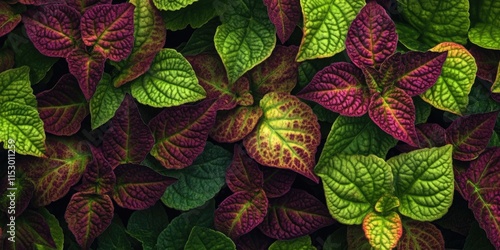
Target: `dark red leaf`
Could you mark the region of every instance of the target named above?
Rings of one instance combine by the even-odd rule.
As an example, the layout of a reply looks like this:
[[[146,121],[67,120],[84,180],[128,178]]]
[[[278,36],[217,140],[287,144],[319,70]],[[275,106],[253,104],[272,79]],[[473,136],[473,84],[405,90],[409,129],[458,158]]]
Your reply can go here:
[[[222,111],[218,112],[215,123],[213,127],[210,132],[210,137],[219,142],[233,143],[241,140],[247,136],[254,129],[263,113],[262,109],[258,106],[244,107],[241,106],[234,109],[227,111]]]
[[[134,164],[126,164],[118,166],[115,170],[116,182],[113,192],[113,198],[118,205],[125,208],[135,210],[140,210],[148,208],[154,205],[161,197],[169,185],[170,185],[177,180],[163,176],[147,167]]]
[[[87,102],[79,88],[76,79],[70,74],[63,75],[52,89],[44,91],[36,95],[39,114],[44,123],[44,128],[46,132],[61,136],[67,136],[75,134],[80,130],[81,124],[85,118],[89,113]]]
[[[236,246],[238,250],[268,250],[269,246],[272,244],[273,240],[270,238],[261,233],[259,229],[255,229],[251,231],[251,232],[240,237],[236,240],[235,241]]]
[[[361,10],[351,24],[348,31],[345,45],[347,53],[355,65],[361,68],[364,67],[373,67],[378,68],[383,61],[395,52],[398,40],[395,24],[383,8],[375,2],[368,2]]]
[[[111,4],[112,2],[112,0],[66,0],[67,5],[68,5],[74,8],[83,14],[84,11],[88,8],[94,5],[103,4]]]
[[[2,72],[6,70],[11,69],[14,67],[15,63],[15,56],[14,52],[10,49],[6,47],[0,49],[0,72]]]
[[[34,183],[19,169],[16,171],[9,166],[7,169],[7,174],[0,181],[0,210],[7,214],[18,216],[22,214],[24,210],[28,207],[33,196],[34,190]]]
[[[117,167],[119,164],[130,163],[138,164],[142,162],[153,146],[154,140],[151,132],[147,125],[143,122],[138,108],[132,97],[127,94],[124,99],[119,109],[115,112],[115,116],[111,120],[111,125],[104,135],[102,148],[105,156],[113,168]]]
[[[455,120],[446,130],[445,140],[447,144],[453,144],[454,148],[453,154],[453,158],[462,161],[470,161],[478,157],[481,152],[486,148],[492,135],[498,113],[499,112],[492,112],[488,113],[471,115],[467,117],[461,117]]]
[[[68,54],[66,60],[68,63],[70,73],[78,79],[79,86],[82,91],[84,95],[86,100],[90,100],[90,99],[96,91],[97,85],[103,76],[106,58],[100,53],[96,51],[94,51],[90,54],[80,49],[78,49],[73,51]]]
[[[57,247],[51,234],[50,226],[49,225],[42,215],[35,211],[31,210],[27,210],[20,216],[18,216],[14,222],[16,224],[13,231],[15,232],[15,242],[5,239],[4,249],[34,249],[34,245],[36,244],[52,248]],[[5,235],[8,237],[10,235]]]
[[[240,145],[235,144],[234,149],[234,153],[232,161],[230,165],[226,171],[226,182],[228,186],[232,192],[245,191],[251,191],[263,188],[264,179],[263,181],[263,172],[259,168],[258,164],[245,153]]]
[[[275,198],[280,197],[284,195],[290,191],[291,187],[294,182],[296,177],[296,173],[291,171],[279,169],[270,168],[266,168],[263,170],[264,176],[264,184],[263,188],[268,198]]]
[[[282,44],[286,42],[290,37],[292,33],[297,25],[300,19],[301,15],[301,11],[300,4],[299,0],[264,0],[264,4],[267,6],[267,10],[269,18],[276,28],[276,33]]]
[[[481,79],[488,81],[492,83],[495,81],[500,60],[500,50],[495,50],[485,49],[475,45],[474,45],[468,50],[473,56],[475,60],[478,70],[476,74]]]
[[[409,221],[403,221],[403,233],[398,243],[397,248],[399,250],[424,249],[441,250],[445,250],[445,244],[443,236],[441,232],[437,227],[432,224],[428,222],[423,222],[411,220]]]
[[[0,37],[5,35],[9,33],[20,23],[21,19],[21,15],[17,14],[14,13],[10,5],[4,2],[0,2]]]
[[[91,193],[102,194],[102,195],[110,193],[113,189],[116,179],[113,169],[109,163],[106,159],[101,150],[90,145],[89,144],[90,151],[91,149],[93,159],[87,166],[85,171],[82,177],[82,183],[75,189],[81,192]]]
[[[431,123],[423,123],[425,124],[420,124],[416,125],[416,130],[419,141],[419,147],[422,148],[427,148],[444,146],[446,144],[445,141],[445,129],[440,126],[439,124]]]

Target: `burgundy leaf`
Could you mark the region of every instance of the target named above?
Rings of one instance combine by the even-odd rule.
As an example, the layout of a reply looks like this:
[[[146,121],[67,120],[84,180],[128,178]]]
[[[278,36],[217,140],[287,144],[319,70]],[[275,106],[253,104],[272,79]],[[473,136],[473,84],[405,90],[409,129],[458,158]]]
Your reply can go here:
[[[80,129],[82,122],[89,113],[87,102],[79,88],[76,79],[70,74],[63,75],[52,89],[44,91],[36,95],[39,114],[44,123],[44,128],[46,132],[61,136],[68,136],[77,133]]]
[[[364,84],[365,80],[362,71],[352,64],[344,62],[338,62],[326,67],[317,73],[309,84],[297,94],[298,97],[316,102],[328,109],[346,116],[361,116],[367,112],[369,103],[369,95],[368,90]]]
[[[500,50],[493,50],[485,49],[475,45],[474,45],[468,50],[473,56],[475,60],[478,70],[476,74],[481,79],[488,81],[492,83],[495,81],[500,60]]]
[[[102,194],[102,195],[110,193],[113,189],[116,179],[113,169],[109,163],[106,159],[101,150],[90,145],[89,146],[93,157],[92,161],[88,164],[84,173],[82,177],[82,182],[76,189],[81,192],[90,193]]]
[[[351,24],[348,31],[345,45],[347,53],[354,64],[359,67],[373,67],[378,68],[383,61],[395,52],[398,40],[395,24],[383,8],[375,2],[368,2],[361,10]]]
[[[34,190],[34,184],[19,168],[13,176],[12,170],[9,166],[7,173],[0,181],[0,211],[3,211],[5,213],[12,214],[13,211],[16,216],[20,216],[28,206],[33,196]],[[16,177],[13,182],[12,177]]]
[[[86,100],[90,100],[96,90],[97,86],[103,75],[106,60],[102,54],[96,51],[94,51],[90,54],[82,50],[78,49],[73,51],[68,54],[66,60],[68,63],[70,73],[78,79],[79,86],[82,91],[84,95]]]
[[[268,198],[275,198],[280,197],[284,195],[290,191],[291,187],[294,182],[296,177],[296,173],[291,171],[279,169],[271,168],[266,168],[263,170],[264,176],[264,184],[263,188]]]
[[[169,185],[170,185],[177,180],[163,176],[147,167],[134,164],[126,164],[118,166],[115,170],[116,182],[113,192],[113,198],[118,205],[125,208],[135,210],[140,210],[148,208],[154,205],[161,197]]]
[[[35,10],[29,11],[23,17],[23,21],[25,25],[27,34],[30,39],[38,50],[44,55],[52,57],[64,57],[78,47],[81,39],[80,29],[80,13],[74,9],[64,4],[53,4],[41,6]]]
[[[165,167],[169,169],[180,169],[191,165],[197,156],[203,151],[208,137],[208,133],[213,126],[215,121],[217,107],[214,103],[215,99],[205,100],[195,105],[185,105],[176,107],[166,108],[149,122],[149,126],[153,133],[155,139],[155,143],[150,153]]]
[[[403,233],[398,243],[397,248],[399,250],[421,249],[444,250],[445,248],[445,244],[443,236],[441,232],[437,227],[432,224],[428,222],[424,222],[409,220],[411,221],[403,221]]]
[[[115,112],[115,116],[111,120],[111,125],[104,135],[103,140],[103,152],[113,169],[116,168],[119,164],[130,163],[138,164],[142,162],[153,146],[154,140],[151,132],[147,125],[143,122],[138,108],[132,97],[127,94],[124,99],[119,109]]]
[[[279,92],[290,93],[297,83],[298,79],[298,69],[299,63],[294,60],[298,52],[298,46],[292,46],[287,47],[283,46],[276,46],[270,57],[260,64],[255,67],[249,72],[251,80],[252,95],[263,96],[268,93],[273,92]]]
[[[263,113],[262,109],[258,106],[253,106],[249,107],[238,107],[234,109],[228,111],[224,111],[218,112],[215,123],[213,127],[210,132],[210,137],[219,142],[232,143],[239,141],[246,137],[254,129]]]
[[[400,140],[412,146],[417,146],[419,142],[414,142],[417,138],[415,127],[415,108],[412,98],[402,90],[397,88],[393,88],[383,94],[375,93],[372,97],[369,108],[369,116],[383,131],[391,135],[396,139]]]
[[[264,4],[267,6],[267,10],[269,18],[276,28],[276,33],[282,44],[284,44],[290,37],[298,23],[300,19],[301,15],[301,11],[300,4],[299,0],[264,0]]]
[[[269,204],[269,211],[263,222],[258,227],[264,234],[272,238],[281,240],[286,239],[290,239],[310,234],[321,228],[332,224],[334,221],[328,211],[326,206],[313,196],[302,190],[298,189],[292,189],[292,190],[280,198],[270,199]]]
[[[5,35],[9,33],[20,23],[21,19],[21,15],[17,14],[15,14],[9,4],[8,4],[4,2],[0,2],[0,37]]]
[[[81,13],[83,14],[84,11],[88,8],[94,5],[103,4],[111,4],[112,2],[112,0],[66,0],[66,4],[72,7],[77,10]]]
[[[216,98],[217,100],[217,104],[221,110],[228,110],[233,109],[236,105],[253,104],[253,97],[250,92],[249,80],[245,76],[240,78],[234,83],[230,84],[227,78],[226,71],[222,62],[216,54],[198,54],[200,55],[186,57],[192,66],[199,80],[199,84],[204,88],[207,93],[207,99]]]
[[[424,124],[420,124],[416,125],[416,130],[419,141],[419,147],[422,148],[428,148],[444,146],[446,144],[445,141],[445,129],[440,126],[439,124],[431,123],[426,123]]]
[[[396,80],[396,86],[406,91],[407,95],[414,96],[424,93],[428,89],[434,85],[441,73],[442,66],[446,59],[448,53],[426,52],[425,53],[419,52],[407,52],[409,53],[401,54],[397,53],[387,59],[381,66],[380,72],[383,72],[392,65],[400,65],[401,73],[400,71]]]
[[[22,215],[17,217],[15,221],[15,242],[5,239],[4,249],[35,249],[32,247],[36,244],[52,248],[57,247],[51,234],[50,226],[49,225],[42,215],[37,212],[30,210],[26,210]]]
[[[113,61],[120,61],[128,57],[132,50],[134,42],[134,38],[133,34],[134,30],[134,12],[135,6],[129,3],[124,3],[120,4],[94,5],[86,10],[81,19],[81,28],[83,40],[86,46],[94,46],[94,50],[102,53],[107,58]]]
[[[351,225],[347,226],[347,249],[352,250],[370,250],[373,248],[370,244],[368,240],[365,235],[365,233],[362,227],[358,225]]]
[[[261,190],[257,192],[240,191],[231,195],[221,202],[215,212],[214,224],[216,229],[224,233],[231,238],[235,239],[249,232],[256,227],[263,221],[268,209],[268,201],[264,191]]]
[[[485,231],[487,236],[496,248],[500,248],[500,172],[500,148],[493,148],[487,150],[471,163],[470,167],[463,173],[457,175],[456,182],[461,190],[461,193],[468,202],[470,208],[479,224]]]
[[[114,209],[111,198],[107,195],[103,195],[87,193],[77,192],[71,198],[67,207],[64,217],[69,229],[73,234],[78,244],[84,249],[89,249],[95,238],[102,234],[111,223],[113,217]]]
[[[226,182],[228,186],[232,192],[245,191],[251,191],[263,188],[263,172],[259,168],[258,164],[245,153],[240,145],[235,144],[234,149],[234,153],[232,161],[230,165],[226,171]]]
[[[470,161],[478,157],[481,152],[485,150],[492,135],[498,113],[499,112],[492,112],[488,113],[471,115],[467,117],[461,117],[455,120],[446,130],[445,140],[447,144],[453,144],[454,148],[453,154],[453,158],[462,161]]]
[[[19,3],[26,5],[46,5],[52,3],[57,3],[61,1],[62,0],[19,0]]]
[[[10,49],[6,47],[0,49],[0,72],[2,72],[6,70],[11,69],[15,66],[15,56],[14,52]]]
[[[234,241],[238,250],[268,250],[269,246],[272,244],[273,240],[270,238],[261,233],[259,229],[255,229],[251,231],[251,232],[240,237],[236,240]]]

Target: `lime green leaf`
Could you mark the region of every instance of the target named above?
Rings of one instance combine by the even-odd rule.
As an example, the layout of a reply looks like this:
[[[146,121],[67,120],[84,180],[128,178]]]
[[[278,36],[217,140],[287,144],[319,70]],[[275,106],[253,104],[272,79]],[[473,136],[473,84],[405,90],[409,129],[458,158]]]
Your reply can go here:
[[[469,14],[469,0],[398,0],[398,4],[402,7],[402,12],[403,16],[413,27],[419,34],[418,41],[426,45],[426,48],[430,48],[442,42],[448,41],[463,44],[467,44],[467,34],[470,25]],[[401,36],[400,41],[406,46],[413,50],[414,46],[409,45],[415,41],[405,40],[408,36]]]
[[[140,103],[154,107],[168,107],[175,106],[200,100],[206,97],[206,92],[199,84],[194,71],[188,61],[179,53],[173,49],[162,49],[156,56],[149,70],[143,75],[132,82],[131,89],[132,96],[136,98]]]
[[[292,249],[297,250],[316,250],[317,248],[313,246],[311,240],[310,236],[306,235],[301,237],[290,240],[279,240],[270,245],[268,249],[271,250],[288,250]]]
[[[454,184],[454,180],[452,160],[452,153],[453,149],[452,144],[437,148],[429,148],[417,150],[405,154],[401,154],[390,159],[386,162],[392,167],[394,178],[395,195],[400,199],[401,205],[399,208],[400,213],[413,219],[423,221],[430,221],[435,220],[443,216],[448,210],[453,200]]]
[[[398,198],[392,195],[386,194],[384,194],[377,202],[375,205],[375,210],[380,213],[386,213],[391,211],[391,210],[400,206],[400,202]]]
[[[125,92],[123,88],[115,88],[112,83],[110,74],[104,73],[103,77],[97,86],[96,91],[90,100],[91,127],[93,130],[99,127],[109,121],[114,115],[116,111],[120,106],[125,96]]]
[[[233,241],[222,233],[205,227],[194,226],[190,234],[187,243],[186,241],[185,249],[209,250],[213,250],[220,249],[229,250],[233,249],[236,250],[236,247]]]
[[[195,2],[199,0],[153,0],[153,2],[158,9],[163,10],[178,10],[187,6],[194,3]]]
[[[495,0],[485,0],[479,1],[475,1],[471,1],[471,4],[476,4],[473,7],[477,8],[478,14],[478,21],[470,30],[468,35],[471,42],[475,44],[484,48],[500,50],[500,29],[498,28],[500,24],[500,2]]]
[[[373,248],[378,249],[390,250],[396,246],[403,232],[402,224],[401,219],[396,212],[392,212],[389,214],[384,216],[378,214],[374,212],[370,212],[365,218],[363,222],[363,229],[367,238]]]
[[[468,96],[470,92],[476,76],[477,68],[474,57],[461,45],[449,42],[444,42],[434,47],[429,51],[440,52],[448,51],[448,55],[442,68],[442,72],[434,86],[433,86],[421,95],[421,98],[436,108],[460,115],[466,111],[469,100]]]
[[[393,189],[392,184],[394,178],[389,165],[382,159],[373,155],[366,156],[358,155],[340,155],[331,157],[316,167],[315,172],[322,178],[327,204],[331,215],[340,222],[346,224],[361,224],[364,218],[368,213],[373,211],[376,203],[383,194],[391,193]]]
[[[361,0],[321,0],[317,1],[313,0],[301,0],[304,22],[303,32],[304,34],[297,57],[297,61],[302,61],[310,59],[330,57],[344,50],[346,45],[344,44],[349,26],[363,6],[365,5],[365,1]]]
[[[497,70],[496,78],[491,88],[491,91],[494,93],[500,93],[500,63]]]
[[[200,0],[190,5],[185,8],[175,11],[171,11],[161,12],[166,28],[173,31],[185,29],[189,24],[193,28],[199,28],[205,24],[214,17],[216,16],[215,1],[213,0]]]
[[[18,68],[7,70],[1,73],[0,74],[0,104],[4,104],[8,102],[14,102],[21,105],[27,105],[35,108],[37,107],[37,103],[31,87],[29,75],[30,70],[27,66],[23,66]]]
[[[228,79],[230,83],[234,82],[246,72],[270,56],[274,48],[276,41],[276,31],[274,26],[270,21],[267,15],[267,10],[262,1],[244,0],[235,0],[230,2],[228,9],[221,17],[222,23],[217,29],[214,39],[216,49],[220,56],[225,66],[228,75]]]

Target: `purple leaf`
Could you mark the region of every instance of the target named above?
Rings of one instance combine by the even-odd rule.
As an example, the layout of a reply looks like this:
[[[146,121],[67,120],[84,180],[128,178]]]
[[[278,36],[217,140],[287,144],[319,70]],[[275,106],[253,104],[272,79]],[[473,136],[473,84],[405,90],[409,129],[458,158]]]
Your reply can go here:
[[[266,168],[263,170],[264,176],[264,184],[263,188],[268,198],[277,198],[282,196],[289,192],[294,182],[296,177],[296,173],[291,171],[279,169],[270,168]]]
[[[269,18],[276,28],[276,33],[282,44],[284,44],[290,37],[300,20],[301,15],[301,11],[300,4],[299,0],[264,0],[264,4],[267,6],[267,10]]]
[[[115,116],[111,120],[111,127],[104,133],[102,149],[105,156],[113,168],[116,168],[119,164],[130,163],[138,164],[142,162],[153,146],[154,140],[151,132],[147,125],[143,122],[138,108],[132,97],[127,94],[124,99],[119,109],[115,112]]]
[[[317,73],[309,84],[297,94],[298,97],[316,102],[328,109],[346,116],[361,116],[367,112],[369,104],[369,95],[368,88],[363,84],[365,81],[362,71],[352,64],[344,62],[338,62],[326,67]]]
[[[215,123],[213,127],[210,132],[210,137],[211,137],[218,142],[227,143],[233,143],[241,140],[253,131],[263,113],[262,109],[258,106],[242,107],[241,106],[234,109],[228,111],[224,111],[218,112]]]
[[[258,227],[264,234],[272,238],[281,240],[286,239],[290,239],[310,234],[321,228],[330,225],[334,222],[326,206],[313,196],[302,190],[298,189],[293,189],[285,195],[279,198],[269,200],[269,211],[263,222]]]
[[[236,240],[234,241],[238,250],[268,250],[269,246],[272,244],[273,240],[270,238],[261,233],[259,229],[255,229],[251,231],[251,232],[240,237]]]
[[[382,63],[380,71],[383,72],[393,65],[400,65],[400,71],[396,80],[396,86],[405,91],[408,95],[413,96],[419,95],[421,94],[434,85],[441,73],[442,66],[447,57],[447,53],[427,52],[424,53],[420,52],[407,52],[409,53],[401,54],[397,53],[390,57]]]
[[[109,163],[106,159],[101,150],[89,145],[90,151],[91,149],[93,159],[87,166],[85,171],[82,177],[82,182],[76,189],[77,191],[82,192],[100,194],[104,195],[110,193],[113,189],[116,179],[113,169]]]
[[[445,250],[445,244],[442,233],[437,227],[432,224],[428,222],[423,222],[410,220],[408,221],[403,221],[403,234],[398,243],[397,248],[399,250],[422,249]]]
[[[113,61],[120,61],[128,57],[132,50],[134,42],[134,12],[135,6],[129,3],[124,3],[120,4],[94,5],[86,10],[81,19],[81,28],[83,41],[86,46],[94,46],[94,50],[100,52],[107,58]]]
[[[454,148],[453,153],[453,158],[462,161],[470,161],[478,157],[481,152],[485,150],[492,135],[498,113],[499,112],[492,112],[488,113],[471,115],[467,117],[461,117],[455,120],[446,130],[445,140],[447,144],[453,144]]]
[[[89,113],[87,102],[79,88],[75,78],[69,74],[63,75],[52,89],[44,91],[36,95],[36,97],[38,104],[38,110],[40,117],[43,121],[45,131],[49,133],[61,136],[68,136],[77,133],[80,129],[82,122]]]
[[[86,100],[90,100],[93,95],[96,91],[97,85],[103,76],[106,58],[100,53],[96,51],[94,51],[90,54],[82,50],[78,49],[73,51],[68,54],[66,60],[68,63],[70,73],[78,79],[79,86],[82,91],[84,95]]]
[[[473,56],[477,65],[478,70],[476,74],[479,78],[493,83],[497,77],[497,73],[500,60],[500,50],[493,50],[485,49],[475,45],[474,45],[468,50]]]
[[[80,13],[74,9],[64,4],[52,4],[38,7],[36,10],[28,11],[26,15],[23,16],[23,21],[25,25],[27,34],[30,39],[38,50],[44,55],[52,57],[65,57],[73,50],[79,47],[81,38],[80,29]]]
[[[430,123],[426,123],[424,124],[420,124],[416,125],[416,130],[419,142],[419,147],[421,148],[425,148],[440,147],[445,145],[445,129],[440,126],[439,124]]]
[[[267,213],[268,205],[268,201],[265,192],[261,191],[255,192],[241,191],[231,195],[221,202],[215,212],[214,224],[216,229],[224,233],[231,238],[235,239],[249,232],[260,224],[264,219]]]
[[[47,222],[44,217],[37,212],[30,210],[26,210],[21,216],[17,216],[15,223],[15,242],[12,242],[6,239],[4,240],[5,242],[4,249],[33,249],[35,244],[43,246],[50,248],[56,248],[56,244],[51,234],[50,226]]]
[[[78,11],[83,14],[86,9],[94,5],[103,4],[111,4],[112,2],[112,0],[66,0],[66,4],[72,7]]]
[[[228,186],[232,192],[245,191],[251,191],[261,189],[263,186],[264,181],[263,178],[263,172],[259,168],[258,164],[246,154],[243,150],[239,144],[235,144],[234,149],[234,153],[232,161],[230,165],[226,171],[226,182]]]
[[[195,105],[185,105],[176,107],[166,108],[149,122],[149,126],[153,133],[155,139],[155,143],[150,153],[167,169],[180,169],[191,165],[197,156],[202,153],[208,138],[208,133],[213,126],[215,121],[217,106],[214,99],[209,100],[205,100]]]
[[[415,123],[415,109],[412,98],[402,90],[397,88],[392,88],[383,94],[375,93],[372,97],[369,108],[369,116],[383,131],[391,135],[396,139],[400,140],[412,146],[417,146],[419,142],[415,142],[416,138]]]
[[[163,176],[147,167],[133,164],[126,164],[118,166],[115,170],[116,182],[113,192],[113,198],[118,205],[124,208],[135,210],[140,210],[148,208],[154,205],[161,197],[169,185],[170,185],[177,180]]]
[[[375,2],[368,2],[361,10],[351,24],[348,31],[345,45],[347,53],[350,58],[355,65],[361,68],[366,67],[373,67],[378,68],[383,61],[395,52],[398,40],[395,24],[383,8]]]
[[[500,148],[493,148],[487,150],[471,163],[470,167],[464,172],[456,175],[456,182],[463,196],[468,202],[470,208],[479,224],[485,231],[487,236],[496,248],[500,248],[500,187],[499,183],[500,175]]]
[[[15,14],[9,4],[8,4],[4,2],[0,2],[0,37],[5,35],[9,33],[20,23],[21,19],[21,15],[17,14]]]
[[[111,198],[107,195],[102,195],[78,192],[71,197],[64,216],[64,217],[69,229],[75,237],[78,244],[84,249],[89,249],[94,239],[104,232],[104,231],[111,223],[113,217],[114,209]]]
[[[19,0],[19,3],[26,5],[46,5],[48,4],[60,2],[62,0]],[[16,0],[12,0],[14,1]]]

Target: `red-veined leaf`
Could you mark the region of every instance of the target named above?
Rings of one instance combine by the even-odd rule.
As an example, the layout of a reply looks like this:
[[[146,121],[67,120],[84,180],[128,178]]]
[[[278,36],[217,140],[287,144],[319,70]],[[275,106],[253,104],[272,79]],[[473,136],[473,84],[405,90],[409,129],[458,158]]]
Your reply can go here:
[[[36,97],[38,104],[38,110],[40,117],[44,123],[44,130],[49,133],[61,136],[68,136],[77,133],[80,129],[82,122],[89,113],[88,105],[83,95],[78,86],[76,79],[70,74],[63,75],[52,89],[44,91],[36,95]]]
[[[291,171],[280,169],[275,169],[267,168],[263,170],[264,176],[264,183],[263,188],[268,198],[275,198],[280,197],[286,194],[291,188],[296,178],[296,173]]]
[[[163,176],[147,167],[134,164],[125,164],[119,166],[115,169],[116,183],[113,192],[113,198],[118,205],[125,208],[135,210],[142,210],[154,205],[161,197],[169,185],[170,185],[177,180]]]
[[[102,149],[105,156],[113,168],[116,168],[119,164],[130,163],[138,164],[142,162],[153,146],[154,140],[151,132],[147,125],[143,122],[138,108],[132,97],[127,94],[122,102],[120,108],[116,111],[114,116],[111,120],[111,127],[104,133]]]
[[[79,86],[82,91],[84,95],[86,100],[90,100],[90,99],[96,91],[97,85],[103,76],[106,58],[100,53],[96,51],[94,51],[90,54],[82,50],[78,49],[69,53],[66,58],[68,65],[70,73],[78,79]]]
[[[234,149],[234,153],[232,161],[230,165],[226,171],[226,182],[228,186],[232,192],[245,191],[251,191],[262,188],[264,183],[263,176],[263,172],[259,168],[258,164],[246,154],[243,150],[239,144],[235,144]]]
[[[219,142],[233,143],[241,140],[253,131],[263,113],[262,109],[258,106],[244,107],[240,106],[228,111],[222,111],[218,112],[215,123],[213,127],[210,132],[210,137]]]
[[[423,222],[411,220],[409,221],[403,221],[403,234],[399,241],[397,245],[397,250],[409,250],[418,248],[422,249],[435,250],[445,250],[445,245],[444,240],[440,230],[435,226],[428,222]]]
[[[78,186],[76,188],[79,192],[94,193],[103,195],[111,192],[115,184],[116,178],[112,167],[109,163],[106,158],[103,154],[101,150],[89,144],[90,151],[91,150],[93,159],[87,166],[85,171],[82,177],[82,183]]]
[[[65,0],[67,5],[68,5],[79,11],[79,12],[83,14],[86,9],[94,5],[103,4],[111,4],[112,2],[112,0]]]
[[[20,23],[21,19],[21,15],[17,14],[15,14],[9,4],[8,4],[4,2],[0,2],[0,37],[5,35],[9,33]]]
[[[260,224],[264,219],[268,210],[268,201],[264,191],[259,190],[258,192],[241,191],[233,194],[226,198],[218,207],[215,211],[215,215],[214,224],[216,229],[224,233],[231,238],[235,239],[249,232]]]

